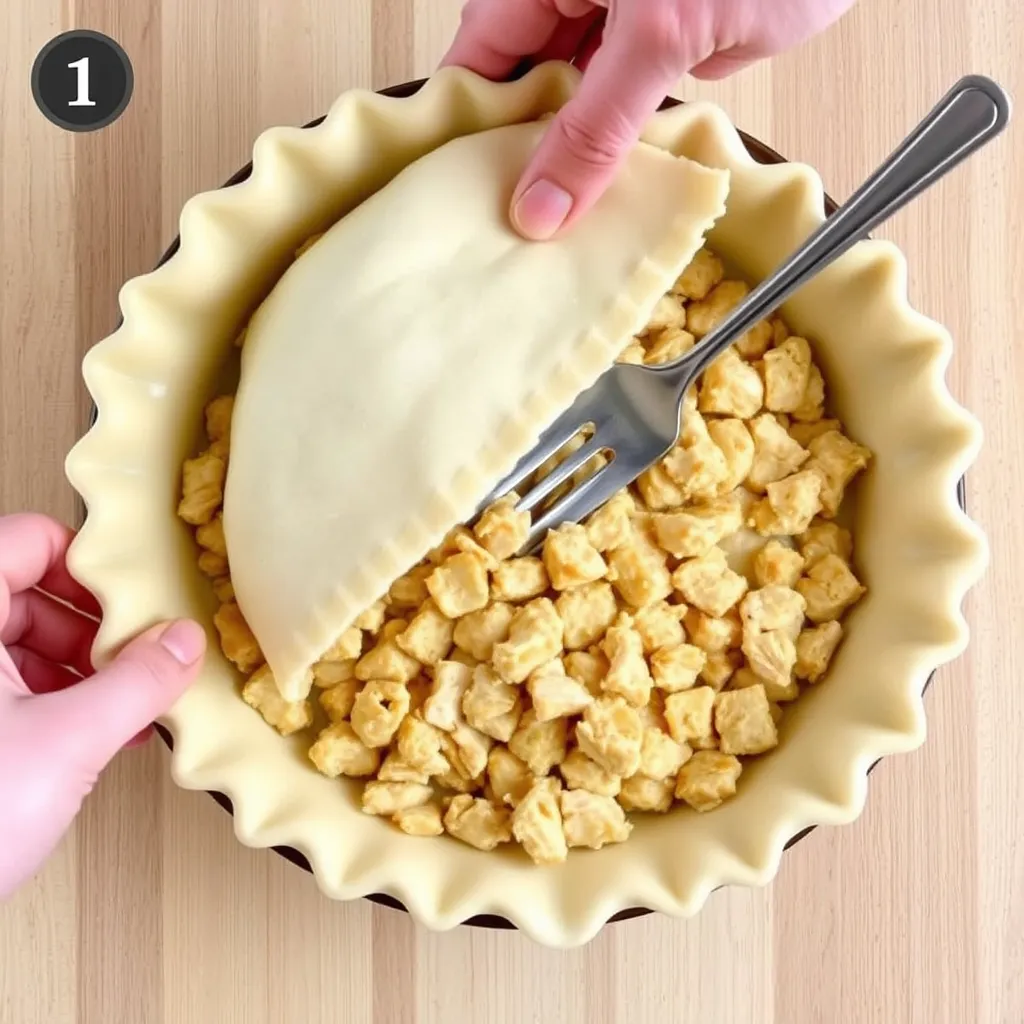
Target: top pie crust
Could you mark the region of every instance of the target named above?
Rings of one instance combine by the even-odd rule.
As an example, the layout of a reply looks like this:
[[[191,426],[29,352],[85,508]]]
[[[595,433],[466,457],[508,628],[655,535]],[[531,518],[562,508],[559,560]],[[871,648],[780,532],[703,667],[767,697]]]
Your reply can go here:
[[[246,336],[225,499],[225,530],[236,598],[285,697],[296,700],[309,693],[309,667],[362,610],[461,521],[537,439],[539,433],[608,367],[692,257],[724,206],[729,176],[643,143],[633,151],[611,189],[568,233],[544,243],[524,241],[507,223],[512,188],[547,126],[537,122],[496,128],[452,141],[418,160],[333,227],[291,266],[252,319]]]

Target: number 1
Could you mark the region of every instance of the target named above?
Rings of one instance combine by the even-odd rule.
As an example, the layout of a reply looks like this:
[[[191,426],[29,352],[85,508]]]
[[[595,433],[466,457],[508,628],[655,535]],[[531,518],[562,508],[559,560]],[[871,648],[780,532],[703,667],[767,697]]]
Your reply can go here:
[[[91,107],[97,104],[89,98],[89,57],[84,57],[67,65],[71,69],[77,69],[77,88],[78,94],[75,100],[70,101],[68,105],[72,107]]]

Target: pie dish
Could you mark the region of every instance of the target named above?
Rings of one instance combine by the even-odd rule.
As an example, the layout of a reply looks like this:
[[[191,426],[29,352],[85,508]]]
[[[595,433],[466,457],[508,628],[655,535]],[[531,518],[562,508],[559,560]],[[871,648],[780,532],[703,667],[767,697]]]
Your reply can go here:
[[[931,670],[956,656],[967,642],[960,603],[985,566],[985,541],[956,506],[955,484],[978,450],[979,427],[949,396],[942,378],[952,342],[941,328],[910,310],[905,297],[905,264],[893,246],[864,242],[801,292],[783,311],[795,328],[817,339],[841,419],[877,454],[858,500],[859,568],[871,594],[858,609],[829,683],[799,708],[778,750],[752,773],[745,792],[712,816],[676,815],[639,825],[630,843],[574,862],[572,869],[533,870],[516,859],[406,838],[361,815],[341,788],[307,769],[302,748],[275,735],[237,699],[233,673],[215,651],[200,680],[163,722],[174,736],[173,773],[181,786],[225,792],[234,804],[236,834],[249,846],[292,846],[308,858],[323,892],[337,899],[388,892],[432,928],[447,928],[480,913],[500,914],[548,945],[578,945],[623,907],[640,905],[675,914],[692,915],[719,884],[764,884],[773,875],[786,840],[810,825],[850,822],[862,808],[867,767],[883,754],[914,749],[924,738],[921,690]],[[124,325],[86,357],[85,377],[99,410],[98,422],[68,458],[68,476],[85,500],[90,514],[70,557],[71,570],[99,596],[106,615],[95,653],[99,661],[132,633],[161,618],[184,614],[211,621],[213,602],[195,567],[191,538],[174,517],[180,464],[193,450],[202,407],[218,391],[219,373],[234,336],[277,279],[297,247],[375,191],[412,160],[456,136],[538,118],[562,104],[575,86],[575,72],[552,64],[511,85],[491,85],[459,71],[442,72],[414,98],[398,101],[356,92],[342,97],[322,125],[309,131],[273,128],[256,142],[252,179],[232,188],[194,198],[183,210],[180,251],[159,270],[127,284],[121,295]],[[660,113],[644,133],[648,143],[731,173],[727,207],[710,240],[749,279],[759,278],[823,217],[822,183],[807,167],[755,165],[722,112],[705,104]]]

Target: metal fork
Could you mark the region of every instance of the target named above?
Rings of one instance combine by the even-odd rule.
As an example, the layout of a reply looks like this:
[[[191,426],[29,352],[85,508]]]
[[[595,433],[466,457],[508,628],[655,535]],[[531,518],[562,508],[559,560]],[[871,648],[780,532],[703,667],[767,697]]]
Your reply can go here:
[[[524,550],[532,550],[552,527],[583,519],[669,452],[679,437],[681,404],[686,391],[722,352],[805,283],[899,209],[1004,129],[1010,116],[1010,99],[996,83],[982,76],[968,76],[961,79],[865,183],[773,273],[752,290],[697,346],[675,361],[657,366],[617,364],[610,368],[543,432],[538,443],[490,493],[481,509],[510,491],[516,491],[545,463],[583,431],[591,431],[587,440],[523,495],[516,509],[533,511],[599,452],[610,454],[611,460],[536,516]]]

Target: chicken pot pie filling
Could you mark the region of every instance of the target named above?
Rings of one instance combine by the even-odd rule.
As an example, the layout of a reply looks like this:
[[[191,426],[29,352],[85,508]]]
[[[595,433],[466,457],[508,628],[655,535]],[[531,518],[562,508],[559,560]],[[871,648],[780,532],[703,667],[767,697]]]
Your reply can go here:
[[[853,537],[838,521],[847,488],[872,458],[827,412],[825,381],[809,343],[776,318],[759,323],[707,370],[684,402],[680,440],[668,455],[587,519],[550,532],[537,556],[518,555],[531,521],[508,497],[489,508],[470,526],[459,525],[355,618],[309,669],[310,696],[284,697],[235,598],[223,526],[224,487],[236,415],[231,394],[215,399],[206,409],[207,448],[185,464],[179,515],[195,528],[200,563],[221,603],[214,619],[223,651],[244,676],[241,697],[283,735],[308,734],[310,763],[324,775],[361,781],[363,810],[414,836],[449,835],[482,851],[515,841],[537,865],[563,862],[572,847],[596,848],[628,839],[636,813],[665,813],[678,805],[709,813],[735,794],[745,765],[778,745],[780,722],[804,689],[821,684],[843,636],[845,614],[866,592],[852,567]],[[676,358],[699,341],[748,290],[744,282],[727,279],[719,256],[702,247],[655,305],[646,325],[627,341],[617,359],[652,365]]]

